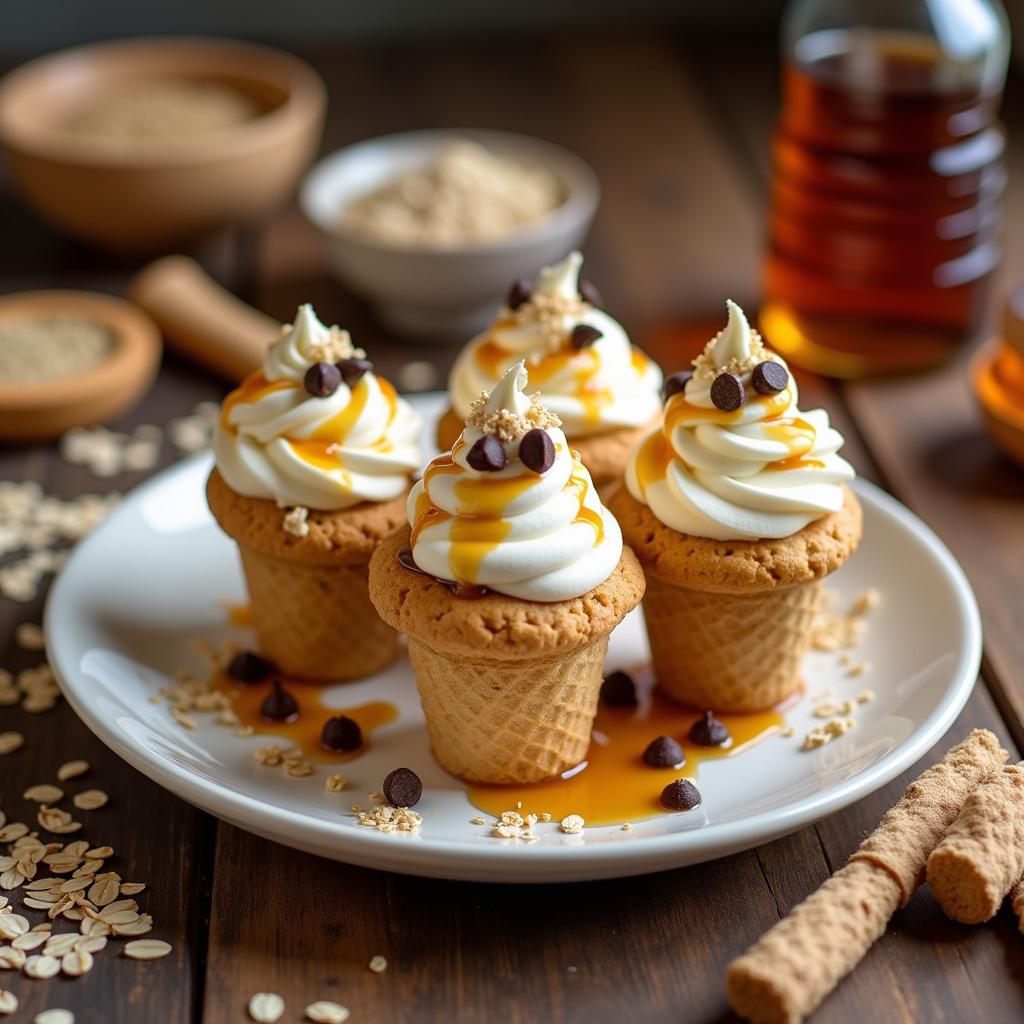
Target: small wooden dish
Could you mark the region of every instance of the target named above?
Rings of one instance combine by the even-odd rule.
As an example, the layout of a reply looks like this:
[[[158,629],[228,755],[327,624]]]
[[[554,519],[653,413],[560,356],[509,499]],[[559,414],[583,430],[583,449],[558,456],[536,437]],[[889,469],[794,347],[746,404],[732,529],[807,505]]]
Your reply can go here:
[[[44,290],[0,296],[0,324],[11,319],[54,315],[77,316],[100,323],[110,331],[114,340],[113,350],[105,360],[93,369],[48,383],[0,382],[0,439],[7,441],[41,440],[56,437],[72,427],[99,423],[112,419],[135,404],[149,387],[156,373],[162,348],[159,333],[155,325],[145,313],[125,301],[97,293],[70,291]]]
[[[258,218],[285,201],[314,154],[321,138],[327,91],[317,72],[296,57],[277,49],[237,41],[195,38],[125,40],[79,47],[34,60],[12,71],[0,83],[0,138],[15,185],[42,216],[64,232],[116,251],[141,253],[167,252],[223,226]],[[62,127],[67,117],[93,98],[168,78],[228,85],[251,97],[264,113],[210,135],[184,139],[175,145],[110,151],[89,146]]]

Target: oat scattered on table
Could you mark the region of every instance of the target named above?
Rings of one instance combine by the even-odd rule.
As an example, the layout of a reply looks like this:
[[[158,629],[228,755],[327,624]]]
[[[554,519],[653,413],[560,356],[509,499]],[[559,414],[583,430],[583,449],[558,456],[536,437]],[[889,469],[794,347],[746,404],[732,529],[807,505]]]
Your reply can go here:
[[[24,745],[25,739],[23,735],[17,732],[10,731],[0,733],[0,755],[5,755],[10,754],[18,750]]]
[[[16,643],[25,650],[35,652],[42,651],[45,645],[43,632],[40,625],[30,622],[23,622],[18,625],[15,632]]]
[[[251,998],[248,1005],[248,1012],[251,1019],[258,1024],[274,1024],[281,1019],[285,1010],[285,1003],[283,998],[275,993],[256,993]]]
[[[18,999],[11,991],[0,989],[0,1014],[7,1015],[14,1013],[18,1009],[19,1003]]]
[[[373,956],[370,960],[368,966],[369,970],[375,973],[380,974],[384,973],[388,967],[388,961],[384,956],[379,954]]]
[[[51,1008],[38,1013],[33,1020],[33,1024],[75,1024],[75,1018],[71,1011],[61,1008]]]
[[[349,1019],[350,1011],[345,1007],[335,1002],[325,1000],[321,1000],[308,1005],[305,1009],[305,1017],[314,1024],[343,1024]]]
[[[57,770],[57,777],[58,781],[68,781],[86,774],[90,770],[90,766],[88,762],[84,760],[74,760],[63,763]]]
[[[75,807],[82,810],[96,810],[105,806],[109,801],[109,797],[104,791],[96,789],[90,789],[74,795],[71,801]]]
[[[129,942],[124,947],[124,955],[130,958],[140,960],[149,960],[162,958],[172,952],[172,946],[165,941],[154,939],[143,939]]]

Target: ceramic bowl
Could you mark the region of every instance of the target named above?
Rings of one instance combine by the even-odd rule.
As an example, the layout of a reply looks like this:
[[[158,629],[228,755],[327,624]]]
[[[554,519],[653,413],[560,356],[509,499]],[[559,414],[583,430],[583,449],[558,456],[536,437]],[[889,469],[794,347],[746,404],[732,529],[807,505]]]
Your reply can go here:
[[[286,53],[258,45],[225,40],[173,38],[130,40],[79,47],[35,60],[8,74],[0,83],[0,141],[17,188],[42,217],[66,233],[113,250],[152,253],[170,250],[218,228],[258,217],[285,201],[316,152],[321,135],[327,95],[321,79],[308,65]],[[226,84],[250,96],[264,113],[215,134],[174,143],[113,151],[83,142],[62,127],[70,115],[99,96],[159,79],[178,79]]]
[[[308,175],[300,192],[304,213],[322,234],[332,269],[341,282],[374,303],[384,323],[405,335],[440,337],[452,342],[465,340],[488,321],[511,282],[522,275],[532,276],[541,266],[555,261],[583,243],[600,199],[597,176],[587,164],[566,149],[535,138],[506,132],[457,129],[442,129],[400,133],[372,139],[336,151],[319,162]],[[404,247],[369,240],[343,227],[340,214],[346,204],[407,171],[429,164],[444,144],[456,138],[475,140],[497,155],[551,169],[563,186],[565,200],[552,212],[501,240],[444,248]]]

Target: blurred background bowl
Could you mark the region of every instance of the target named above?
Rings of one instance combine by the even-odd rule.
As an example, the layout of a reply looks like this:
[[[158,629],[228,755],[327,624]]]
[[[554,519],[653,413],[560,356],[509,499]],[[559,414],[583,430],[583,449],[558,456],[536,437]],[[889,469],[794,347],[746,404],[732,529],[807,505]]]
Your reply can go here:
[[[535,272],[583,243],[597,208],[600,192],[597,176],[585,162],[565,149],[536,138],[508,132],[470,129],[436,129],[381,136],[339,150],[322,159],[307,176],[300,194],[305,214],[324,236],[329,263],[341,282],[374,303],[383,323],[404,335],[464,340],[484,326],[513,280]],[[445,247],[408,247],[374,241],[345,228],[340,219],[345,205],[406,172],[427,166],[452,139],[470,139],[501,157],[552,171],[564,189],[564,201],[551,212],[500,240]]]
[[[153,253],[167,251],[224,226],[258,218],[286,200],[314,155],[321,136],[327,95],[322,80],[307,64],[280,50],[229,40],[174,38],[130,40],[75,48],[25,64],[0,81],[0,141],[17,188],[42,217],[68,234],[117,251]],[[213,133],[149,147],[113,150],[89,145],[63,127],[71,115],[93,99],[142,84],[171,80],[223,84],[244,93],[263,113]]]

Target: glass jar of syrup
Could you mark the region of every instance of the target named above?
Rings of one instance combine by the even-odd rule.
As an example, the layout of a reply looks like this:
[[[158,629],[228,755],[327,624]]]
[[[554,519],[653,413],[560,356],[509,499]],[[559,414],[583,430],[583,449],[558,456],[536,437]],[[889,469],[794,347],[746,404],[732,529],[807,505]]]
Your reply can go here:
[[[1001,244],[1005,133],[996,116],[1007,68],[1009,37],[1006,18],[998,0],[795,0],[783,24],[783,101],[774,146],[774,173],[761,324],[772,345],[799,366],[834,376],[850,377],[923,368],[938,363],[984,330]]]

